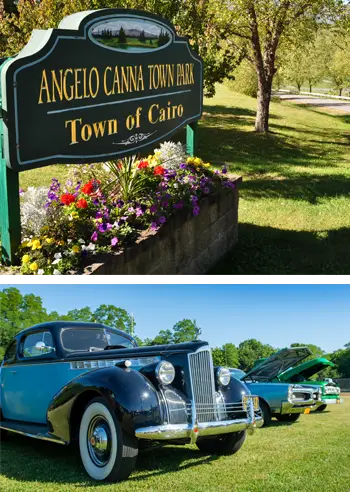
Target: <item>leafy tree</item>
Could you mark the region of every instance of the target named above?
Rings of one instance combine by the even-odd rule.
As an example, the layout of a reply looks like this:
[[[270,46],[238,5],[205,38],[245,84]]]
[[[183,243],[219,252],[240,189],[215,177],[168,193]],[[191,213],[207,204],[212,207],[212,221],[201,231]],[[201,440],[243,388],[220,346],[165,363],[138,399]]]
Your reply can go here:
[[[67,314],[61,317],[61,319],[74,320],[74,321],[89,322],[93,321],[93,314],[90,308],[91,307],[86,307],[79,309],[75,309],[67,312]]]
[[[256,359],[260,358],[264,358],[268,357],[274,353],[276,349],[271,346],[267,344],[263,344],[259,341],[255,339],[249,339],[239,344],[238,348],[239,364],[239,368],[245,371],[250,370],[253,366]]]
[[[143,29],[140,33],[139,37],[139,41],[143,43],[147,42],[146,41],[145,33]]]
[[[221,347],[217,347],[212,349],[213,363],[218,366],[224,366],[228,367],[237,368],[239,364],[239,359],[238,350],[234,344],[230,343],[226,343]]]
[[[22,295],[20,291],[16,288],[12,287],[0,291],[0,324],[1,328],[0,335],[0,345],[6,347],[12,338],[20,331],[33,325],[47,321],[49,321],[50,318],[45,308],[43,307],[41,298],[32,294]]]
[[[184,319],[176,323],[173,327],[173,332],[172,343],[178,343],[190,341],[197,340],[201,334],[201,329],[197,325],[196,320]]]
[[[93,321],[105,324],[110,327],[118,329],[132,335],[134,331],[135,322],[132,316],[124,309],[111,305],[101,304],[93,313]]]
[[[254,0],[211,0],[212,24],[217,27],[224,28],[223,32],[227,40],[240,49],[245,51],[245,56],[254,65],[258,79],[258,100],[255,127],[256,131],[266,133],[269,127],[269,112],[273,79],[277,69],[277,51],[282,41],[292,39],[297,31],[305,36],[314,31],[322,22],[329,23],[336,19],[345,18],[347,9],[342,0],[297,0],[293,2],[289,0],[262,0],[258,2]]]
[[[228,86],[233,90],[240,93],[256,98],[258,90],[258,84],[257,75],[255,70],[252,64],[247,60],[243,60],[241,64],[233,71],[234,80],[228,82]]]
[[[331,77],[334,86],[338,91],[338,95],[341,96],[343,89],[350,86],[350,55],[349,51],[350,47],[350,42],[342,48],[336,48],[331,59],[328,64],[328,72]]]
[[[337,366],[338,372],[340,377],[345,378],[350,378],[350,344],[346,344],[345,349],[341,349],[334,352],[330,355],[332,362],[334,362]]]
[[[224,355],[222,348],[218,347],[216,347],[212,349],[212,354],[213,362],[214,366],[225,366],[225,362]]]

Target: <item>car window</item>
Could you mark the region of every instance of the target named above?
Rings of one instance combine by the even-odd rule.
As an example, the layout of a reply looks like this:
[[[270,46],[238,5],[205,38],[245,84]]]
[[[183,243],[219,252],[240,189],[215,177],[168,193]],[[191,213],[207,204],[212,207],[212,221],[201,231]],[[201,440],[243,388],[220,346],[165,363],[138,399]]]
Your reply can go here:
[[[29,335],[25,338],[23,343],[21,352],[24,357],[35,357],[44,356],[50,353],[55,352],[55,350],[51,333],[47,331],[43,331],[41,332],[37,332]]]
[[[4,360],[9,362],[14,360],[16,358],[17,346],[17,342],[15,339],[10,345],[7,350],[4,357]]]
[[[134,346],[133,341],[111,330],[100,328],[86,328],[82,329],[72,328],[67,328],[62,331],[61,335],[62,345],[64,349],[71,352],[82,351],[94,351],[103,350],[108,346],[114,346],[117,348],[130,348]]]

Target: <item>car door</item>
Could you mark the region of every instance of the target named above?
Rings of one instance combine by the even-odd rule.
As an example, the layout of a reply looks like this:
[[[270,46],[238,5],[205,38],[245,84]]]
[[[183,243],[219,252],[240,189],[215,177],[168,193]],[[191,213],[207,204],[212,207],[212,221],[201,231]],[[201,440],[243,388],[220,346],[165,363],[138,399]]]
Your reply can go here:
[[[6,419],[46,424],[46,415],[48,407],[55,394],[72,378],[69,368],[69,363],[65,363],[57,359],[56,353],[51,333],[47,330],[39,330],[27,334],[22,337],[18,347],[16,360],[4,364],[1,371],[2,399],[2,410],[3,414]]]

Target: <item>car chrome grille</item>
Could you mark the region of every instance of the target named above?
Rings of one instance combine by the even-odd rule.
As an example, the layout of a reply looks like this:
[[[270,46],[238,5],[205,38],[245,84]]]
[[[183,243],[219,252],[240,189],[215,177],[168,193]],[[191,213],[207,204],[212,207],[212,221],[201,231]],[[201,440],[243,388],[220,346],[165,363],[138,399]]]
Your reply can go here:
[[[191,379],[192,392],[196,415],[197,422],[209,422],[218,420],[218,415],[216,409],[215,411],[216,404],[214,376],[211,354],[209,349],[205,349],[194,353],[189,354],[189,367]]]

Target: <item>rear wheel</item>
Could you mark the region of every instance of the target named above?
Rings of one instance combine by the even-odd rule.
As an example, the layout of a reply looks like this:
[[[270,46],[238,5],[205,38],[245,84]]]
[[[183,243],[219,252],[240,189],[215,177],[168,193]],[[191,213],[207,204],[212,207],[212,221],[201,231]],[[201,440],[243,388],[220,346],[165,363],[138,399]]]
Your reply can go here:
[[[263,426],[266,426],[270,425],[272,416],[271,415],[270,407],[268,405],[265,401],[261,400],[260,399],[259,403],[261,414],[263,418],[264,422]]]
[[[138,452],[138,446],[137,439],[124,433],[113,411],[110,409],[106,400],[102,398],[95,398],[86,406],[80,423],[79,436],[79,445],[80,453],[83,465],[86,471],[91,478],[101,481],[119,481],[127,479],[130,474],[134,469],[136,463]]]
[[[316,412],[320,412],[324,411],[327,407],[327,405],[325,404],[320,406],[316,409]]]
[[[293,414],[289,414],[277,415],[275,416],[278,421],[285,422],[294,422],[298,420],[300,416],[300,414],[299,413],[295,413]]]
[[[224,455],[230,455],[234,454],[239,451],[243,444],[246,438],[246,431],[235,432],[237,433],[226,434],[210,437],[199,437],[196,443],[199,449],[204,452],[212,454]]]

